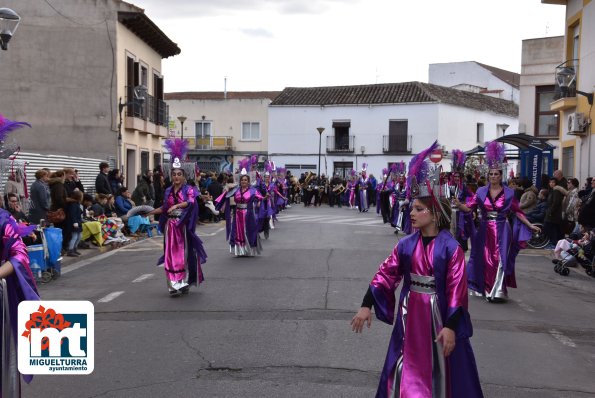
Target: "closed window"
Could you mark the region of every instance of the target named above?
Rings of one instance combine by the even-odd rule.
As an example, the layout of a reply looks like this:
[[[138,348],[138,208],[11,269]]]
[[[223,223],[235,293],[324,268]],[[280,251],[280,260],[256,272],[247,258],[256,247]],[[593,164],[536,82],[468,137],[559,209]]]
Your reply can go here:
[[[477,123],[476,132],[476,138],[478,143],[483,144],[484,142],[484,124],[482,123]]]
[[[242,122],[242,140],[253,141],[257,141],[261,140],[260,127],[260,122]]]
[[[536,87],[535,122],[535,135],[539,137],[557,137],[559,129],[559,112],[550,110],[550,103],[555,100],[555,86],[551,85],[549,86],[542,86]]]

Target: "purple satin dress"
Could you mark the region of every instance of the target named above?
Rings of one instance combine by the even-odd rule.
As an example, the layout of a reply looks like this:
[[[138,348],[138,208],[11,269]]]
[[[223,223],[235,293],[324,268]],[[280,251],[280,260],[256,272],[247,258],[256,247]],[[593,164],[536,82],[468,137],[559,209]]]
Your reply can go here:
[[[254,209],[254,205],[255,201],[265,199],[256,189],[251,187],[243,191],[239,187],[233,195],[236,204],[235,215],[232,215],[233,218],[229,241],[230,245],[230,251],[237,256],[252,256],[259,253],[261,249],[260,242],[258,235],[258,229],[256,213]]]
[[[198,193],[192,186],[184,185],[175,193],[170,186],[166,191],[160,219],[160,228],[164,233],[164,255],[159,259],[158,264],[164,264],[165,272],[169,291],[179,290],[190,285],[196,285],[204,280],[201,264],[205,264],[207,256],[200,239],[195,232],[195,228],[198,217],[198,208],[197,201]],[[173,205],[184,202],[188,203],[187,207],[181,210],[176,214],[168,214],[167,210]]]
[[[477,231],[472,238],[472,248],[468,267],[469,283],[469,288],[480,294],[485,294],[487,298],[503,300],[507,298],[507,287],[517,288],[514,269],[517,254],[531,236],[531,231],[514,216],[512,226],[509,220],[509,215],[524,215],[521,209],[512,189],[506,187],[494,198],[489,197],[489,186],[479,188],[476,193],[467,200],[467,206],[473,210],[480,209],[481,223]]]
[[[420,233],[415,233],[402,239],[393,250],[391,254],[380,266],[370,285],[374,298],[375,315],[383,322],[393,324],[396,300],[395,292],[399,284],[403,281],[396,322],[376,397],[433,398],[482,397],[475,359],[469,341],[472,334],[472,328],[467,309],[467,283],[464,253],[458,244],[447,231],[443,231],[424,248]],[[442,346],[434,341],[446,321],[458,311],[462,312],[456,330],[456,346],[450,357],[445,358],[442,353]]]
[[[7,396],[20,396],[21,387],[20,382],[21,376],[18,371],[17,363],[18,341],[18,327],[17,323],[19,303],[26,300],[31,301],[36,301],[40,300],[34,277],[29,267],[29,258],[26,247],[21,238],[31,233],[34,227],[25,227],[16,223],[9,213],[4,210],[0,209],[0,225],[2,244],[1,264],[10,261],[15,271],[4,279],[0,279],[0,337],[4,355],[0,368],[0,396],[3,392]],[[28,384],[34,376],[28,375],[22,375],[22,379]]]

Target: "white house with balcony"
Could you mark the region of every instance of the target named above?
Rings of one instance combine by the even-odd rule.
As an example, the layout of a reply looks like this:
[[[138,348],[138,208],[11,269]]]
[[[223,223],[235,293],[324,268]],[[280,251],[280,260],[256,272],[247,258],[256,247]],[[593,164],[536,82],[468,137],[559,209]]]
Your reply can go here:
[[[169,106],[171,125],[171,134],[188,139],[190,146],[188,158],[197,162],[201,170],[214,171],[218,172],[227,169],[244,156],[254,154],[258,155],[261,161],[266,157],[268,140],[268,107],[271,102],[280,92],[228,92],[174,92],[165,94],[166,101]]]
[[[469,150],[499,136],[508,128],[514,131],[518,129],[518,106],[513,102],[483,95],[420,82],[401,83],[329,87],[285,88],[269,107],[269,133],[268,150],[269,156],[277,165],[286,167],[295,175],[308,171],[317,172],[320,162],[320,172],[326,174],[337,173],[344,176],[353,168],[359,171],[363,163],[368,163],[368,172],[377,175],[390,164],[402,160],[406,162],[437,139],[447,153],[454,149]],[[318,128],[324,128],[320,134]]]

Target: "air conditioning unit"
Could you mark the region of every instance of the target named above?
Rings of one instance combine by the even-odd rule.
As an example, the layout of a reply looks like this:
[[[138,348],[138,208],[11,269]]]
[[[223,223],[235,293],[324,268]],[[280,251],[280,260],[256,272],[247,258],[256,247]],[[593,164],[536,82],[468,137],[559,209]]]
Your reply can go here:
[[[569,135],[585,135],[584,122],[584,114],[579,112],[578,112],[568,114],[567,123],[567,127],[568,131],[567,131]]]

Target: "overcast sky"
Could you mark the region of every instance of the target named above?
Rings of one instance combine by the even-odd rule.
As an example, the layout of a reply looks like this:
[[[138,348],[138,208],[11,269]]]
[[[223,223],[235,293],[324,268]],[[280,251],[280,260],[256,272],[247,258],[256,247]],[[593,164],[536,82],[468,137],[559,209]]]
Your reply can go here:
[[[538,0],[301,0],[127,0],[141,8],[182,50],[181,54],[162,61],[166,92],[183,91],[223,91],[226,76],[228,91],[254,91],[281,90],[285,87],[309,87],[418,81],[427,82],[429,63],[475,61],[520,73],[522,39],[564,35],[565,6],[543,4]]]

